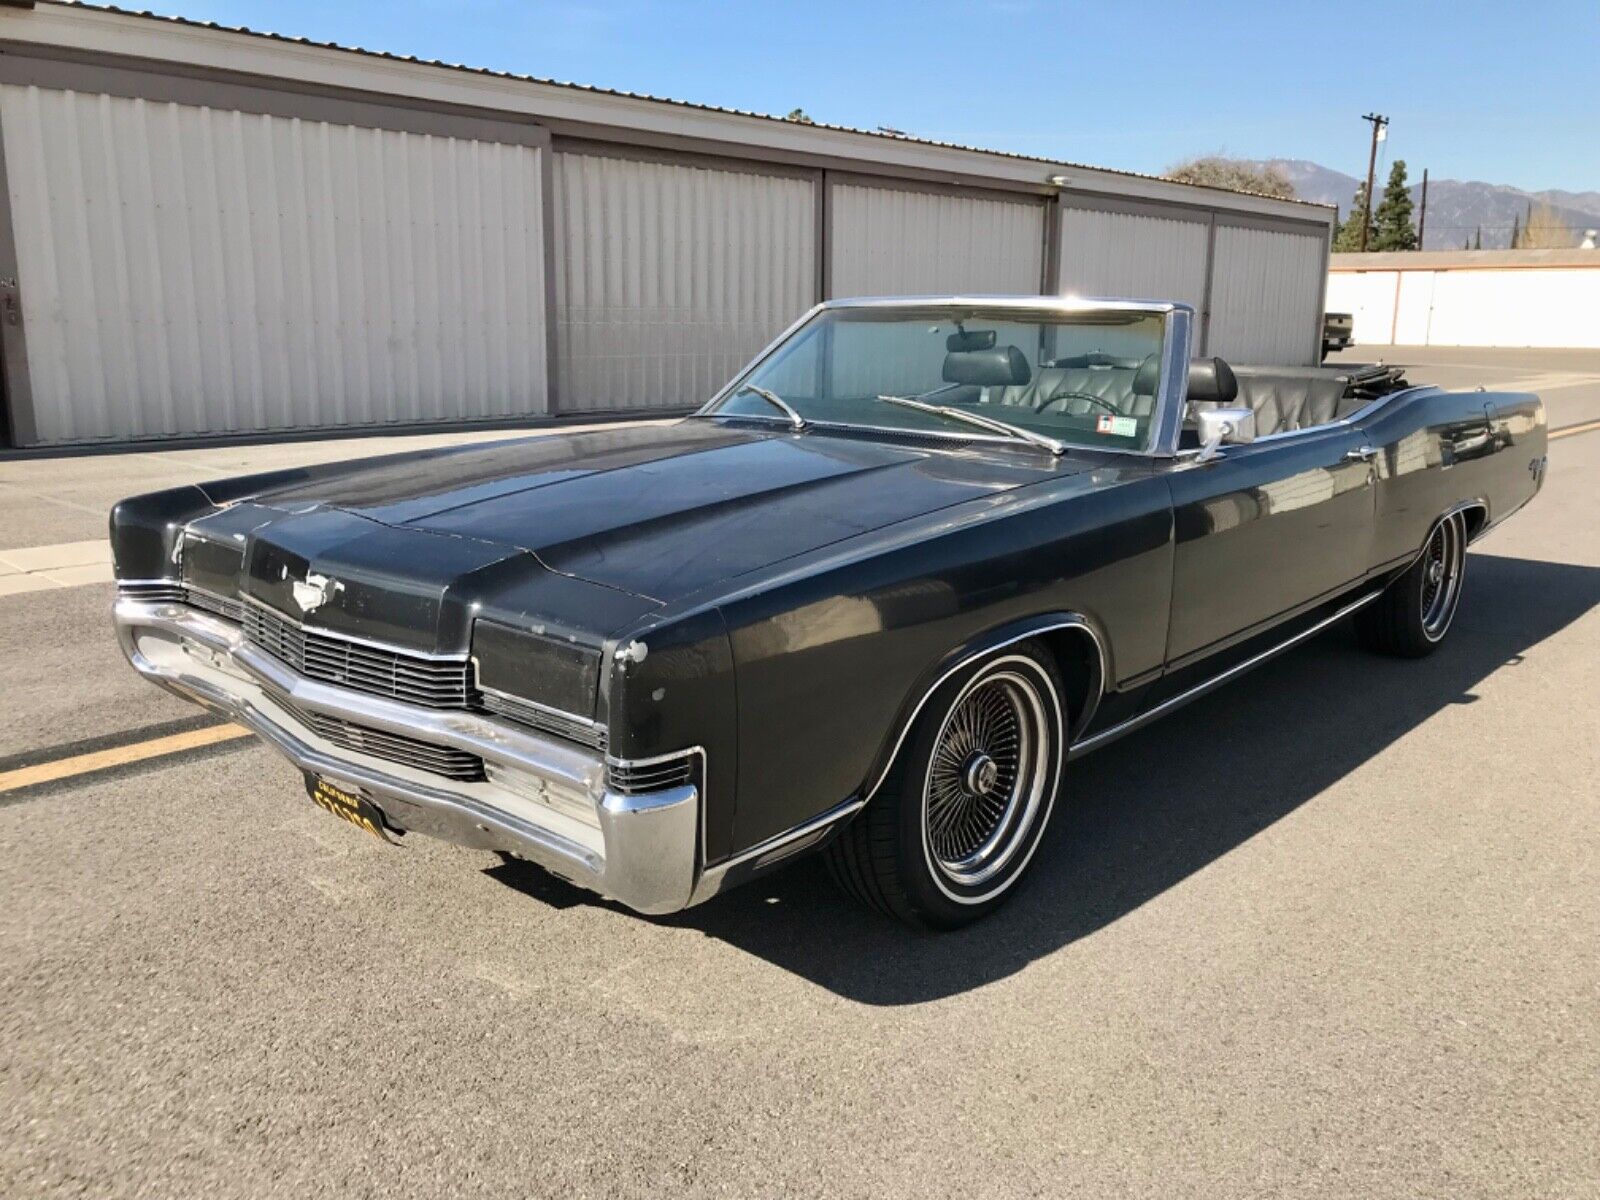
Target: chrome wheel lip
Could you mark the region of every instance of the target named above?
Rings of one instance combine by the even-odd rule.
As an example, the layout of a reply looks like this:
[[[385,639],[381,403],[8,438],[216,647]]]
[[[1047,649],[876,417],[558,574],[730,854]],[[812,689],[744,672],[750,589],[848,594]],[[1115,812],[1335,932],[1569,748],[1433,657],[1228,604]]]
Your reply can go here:
[[[1443,638],[1449,627],[1460,598],[1464,568],[1465,536],[1464,520],[1459,513],[1442,520],[1431,536],[1424,552],[1425,565],[1420,599],[1422,632],[1429,641],[1436,642]]]
[[[1010,866],[1019,869],[1030,858],[1054,800],[1063,755],[1059,743],[1062,726],[1059,702],[1053,686],[1031,658],[1017,655],[991,661],[971,679],[949,705],[934,741],[935,750],[924,773],[919,819],[924,856],[938,889],[953,901],[969,904],[979,903],[1002,891],[1016,872],[997,880]],[[933,847],[929,819],[938,747],[943,744],[964,701],[980,688],[997,683],[1012,689],[1018,704],[1018,719],[1022,732],[1016,779],[1000,814],[978,847],[955,861],[940,857]]]

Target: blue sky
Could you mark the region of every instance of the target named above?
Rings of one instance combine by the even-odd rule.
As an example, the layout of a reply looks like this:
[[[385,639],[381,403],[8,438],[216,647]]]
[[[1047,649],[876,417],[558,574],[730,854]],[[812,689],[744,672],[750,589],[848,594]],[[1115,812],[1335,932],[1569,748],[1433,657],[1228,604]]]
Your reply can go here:
[[[1600,0],[1529,0],[1523,3],[1388,3],[1110,0],[1097,4],[1025,0],[899,3],[823,0],[784,4],[681,3],[664,0],[323,0],[147,0],[158,11],[423,57],[779,114],[801,106],[817,120],[863,127],[890,126],[918,135],[1097,165],[1152,172],[1192,154],[1220,151],[1236,156],[1307,158],[1354,175],[1364,174],[1367,128],[1359,115],[1375,109],[1393,118],[1388,153],[1440,178],[1476,179],[1534,189],[1600,190]]]

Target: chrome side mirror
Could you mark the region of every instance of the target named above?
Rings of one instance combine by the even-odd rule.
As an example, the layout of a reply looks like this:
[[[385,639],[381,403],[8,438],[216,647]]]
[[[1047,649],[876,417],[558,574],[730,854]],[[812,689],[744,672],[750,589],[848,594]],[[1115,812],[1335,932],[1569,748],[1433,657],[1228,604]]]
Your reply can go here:
[[[1254,441],[1256,436],[1256,421],[1254,412],[1250,407],[1214,407],[1197,411],[1196,418],[1201,447],[1195,462],[1205,462],[1218,457],[1222,444],[1244,444]]]

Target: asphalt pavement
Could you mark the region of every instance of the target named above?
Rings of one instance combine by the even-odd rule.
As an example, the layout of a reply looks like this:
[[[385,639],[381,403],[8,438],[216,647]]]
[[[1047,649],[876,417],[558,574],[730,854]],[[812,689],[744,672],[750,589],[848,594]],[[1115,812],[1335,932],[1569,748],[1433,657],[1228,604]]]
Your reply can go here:
[[[1600,1194],[1600,712],[1600,429],[1553,440],[1545,492],[1470,554],[1465,595],[1447,646],[1420,663],[1373,658],[1339,628],[1146,730],[1072,765],[1030,885],[995,918],[956,935],[916,935],[847,904],[810,861],[676,917],[646,920],[497,857],[418,839],[390,848],[313,808],[290,766],[251,739],[219,742],[0,794],[0,1196],[1132,1196],[1569,1197]],[[46,582],[0,597],[0,775],[189,731],[206,718],[134,677],[109,633],[110,584]],[[110,501],[132,490],[386,447],[362,440],[0,463],[0,554],[98,539]],[[1412,378],[1457,386],[1540,386],[1556,428],[1600,420],[1600,354],[1355,347],[1342,358],[1407,362]]]

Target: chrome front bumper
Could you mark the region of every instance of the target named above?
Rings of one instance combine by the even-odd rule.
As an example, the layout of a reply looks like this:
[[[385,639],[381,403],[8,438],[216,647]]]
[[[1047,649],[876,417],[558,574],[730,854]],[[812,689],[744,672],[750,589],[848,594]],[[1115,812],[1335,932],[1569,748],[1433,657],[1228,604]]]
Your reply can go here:
[[[462,845],[510,853],[645,914],[673,913],[715,892],[717,886],[700,872],[700,791],[692,784],[644,794],[623,794],[607,787],[605,759],[595,753],[474,712],[431,709],[359,693],[304,678],[244,639],[238,626],[183,604],[122,596],[116,601],[113,617],[128,661],[147,678],[251,728],[304,771],[359,786],[398,829],[434,836]],[[483,759],[488,780],[458,781],[332,745],[278,700],[355,724],[468,752]]]

